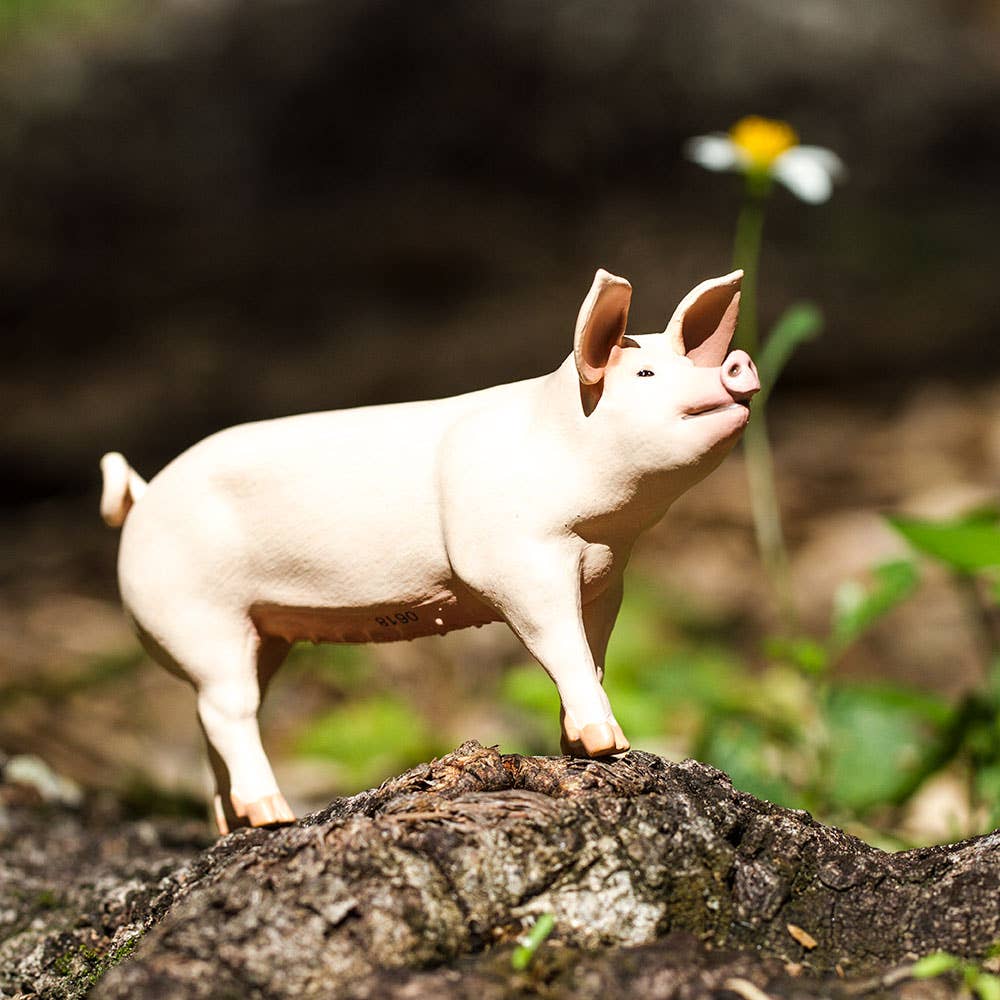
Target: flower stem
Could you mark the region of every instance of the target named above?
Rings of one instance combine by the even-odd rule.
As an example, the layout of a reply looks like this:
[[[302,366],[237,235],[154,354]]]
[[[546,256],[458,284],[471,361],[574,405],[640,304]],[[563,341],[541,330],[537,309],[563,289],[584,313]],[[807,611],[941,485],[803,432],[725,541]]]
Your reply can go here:
[[[757,316],[757,277],[763,229],[766,192],[754,187],[748,174],[746,194],[738,219],[734,243],[733,268],[743,268],[744,274],[741,286],[740,315],[734,346],[753,354],[759,347]]]
[[[766,424],[766,398],[759,398],[753,408],[753,414],[743,439],[751,506],[758,549],[778,612],[782,629],[789,634],[795,631],[797,617],[793,597],[774,474],[773,462]],[[751,173],[747,175],[746,193],[737,224],[734,246],[734,267],[743,269],[739,323],[734,345],[753,355],[759,348],[757,297],[757,283],[764,219],[765,202],[769,193],[770,181],[769,177]]]
[[[744,434],[743,443],[752,512],[758,549],[778,610],[780,625],[788,635],[795,631],[797,617],[790,577],[787,552],[784,540],[780,510],[776,489],[771,449],[765,419],[764,406],[756,409]]]

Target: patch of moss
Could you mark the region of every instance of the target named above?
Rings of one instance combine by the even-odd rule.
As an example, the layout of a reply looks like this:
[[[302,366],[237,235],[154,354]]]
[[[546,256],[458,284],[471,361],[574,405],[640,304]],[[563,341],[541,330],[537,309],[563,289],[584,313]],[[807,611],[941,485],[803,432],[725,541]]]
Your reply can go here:
[[[62,906],[63,902],[53,890],[49,889],[44,889],[36,894],[35,899],[35,905],[42,910],[53,910]]]
[[[58,957],[53,964],[56,973],[71,980],[67,985],[67,996],[83,996],[91,990],[107,972],[132,954],[142,936],[141,932],[103,955],[92,947],[82,944]]]

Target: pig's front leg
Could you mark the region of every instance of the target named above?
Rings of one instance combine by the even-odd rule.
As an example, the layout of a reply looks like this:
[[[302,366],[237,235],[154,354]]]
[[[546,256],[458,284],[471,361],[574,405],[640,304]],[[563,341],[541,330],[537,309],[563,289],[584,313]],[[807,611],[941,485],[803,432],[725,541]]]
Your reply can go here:
[[[507,581],[496,602],[510,626],[556,684],[562,705],[563,732],[588,756],[604,756],[627,749],[628,745],[614,716],[598,678],[598,671],[585,625],[580,593],[580,552],[539,546],[520,553],[519,567],[515,576]],[[595,637],[614,624],[614,614],[604,613],[599,629],[595,623]]]
[[[594,661],[598,682],[603,683],[607,647],[621,604],[623,594],[622,579],[619,574],[608,585],[604,591],[585,605],[582,610],[582,619],[587,641]],[[561,748],[564,753],[575,756],[586,756],[587,752],[582,743],[579,730],[568,722],[564,706],[560,712],[561,735]],[[616,751],[629,750],[629,743],[618,723],[612,720]],[[613,714],[605,692],[601,688],[608,714],[613,718]]]

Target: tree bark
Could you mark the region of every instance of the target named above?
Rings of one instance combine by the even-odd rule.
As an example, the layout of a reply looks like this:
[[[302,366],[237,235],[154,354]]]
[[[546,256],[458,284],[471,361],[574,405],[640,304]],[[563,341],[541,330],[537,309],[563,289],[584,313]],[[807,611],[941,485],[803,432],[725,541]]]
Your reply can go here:
[[[525,757],[467,743],[452,753],[283,829],[237,832],[170,874],[133,915],[127,934],[148,929],[131,956],[103,977],[91,995],[100,998],[295,997],[544,996],[698,996],[723,991],[754,1000],[753,987],[788,996],[837,996],[874,990],[948,995],[945,983],[907,984],[902,964],[938,948],[979,959],[1000,936],[1000,832],[949,846],[887,854],[797,811],[783,809],[735,790],[722,772],[690,760],[678,765],[639,751],[604,761]],[[514,941],[532,919],[553,913],[556,927],[526,972],[514,972],[509,961]]]

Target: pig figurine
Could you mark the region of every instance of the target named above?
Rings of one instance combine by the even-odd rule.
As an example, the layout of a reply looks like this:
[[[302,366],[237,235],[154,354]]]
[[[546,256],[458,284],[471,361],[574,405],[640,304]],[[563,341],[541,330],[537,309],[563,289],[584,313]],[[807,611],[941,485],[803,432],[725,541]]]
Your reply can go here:
[[[257,715],[261,697],[293,642],[390,642],[504,620],[555,682],[561,701],[562,749],[575,755],[600,757],[629,749],[602,686],[605,651],[621,602],[623,573],[637,536],[658,521],[677,497],[717,466],[745,428],[759,377],[748,354],[728,349],[737,321],[741,271],[701,283],[683,299],[663,333],[625,336],[631,289],[628,281],[599,269],[577,319],[573,354],[552,374],[450,398],[300,415],[235,426],[194,445],[146,484],[118,452],[104,455],[101,512],[108,525],[122,526],[118,574],[124,606],[150,656],[192,683],[217,785],[215,809],[219,830],[294,821],[261,744]]]

